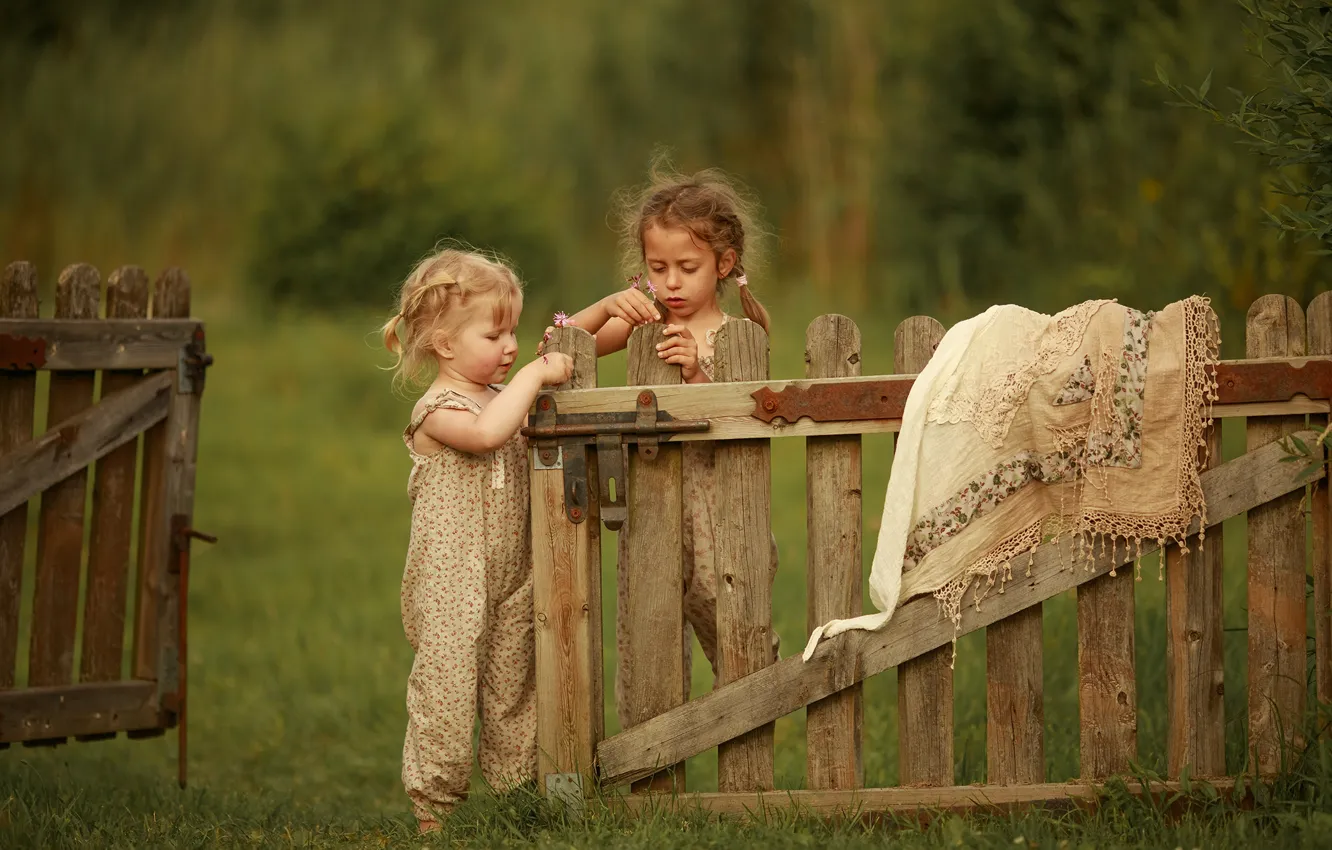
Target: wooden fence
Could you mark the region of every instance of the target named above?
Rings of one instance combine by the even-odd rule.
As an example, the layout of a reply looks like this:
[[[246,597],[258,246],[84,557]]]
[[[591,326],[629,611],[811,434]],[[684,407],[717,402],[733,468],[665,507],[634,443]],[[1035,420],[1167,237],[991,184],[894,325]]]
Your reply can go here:
[[[142,268],[122,267],[109,276],[104,294],[97,269],[82,263],[65,268],[55,287],[54,318],[39,318],[37,274],[30,264],[9,264],[0,280],[0,749],[14,742],[37,745],[114,737],[119,732],[145,737],[179,726],[181,784],[185,778],[186,606],[190,539],[204,536],[191,529],[200,398],[207,364],[203,324],[189,318],[189,281],[178,268],[165,271],[152,289]],[[26,659],[18,654],[26,638]]]
[[[769,380],[766,336],[752,323],[728,323],[717,333],[717,381],[679,387],[679,371],[654,357],[655,325],[635,332],[628,345],[628,388],[597,388],[592,338],[576,327],[556,330],[552,343],[576,358],[572,381],[539,397],[531,424],[540,772],[548,794],[578,800],[597,782],[605,789],[631,785],[628,806],[659,803],[661,791],[685,792],[683,760],[717,746],[719,791],[678,798],[722,812],[794,803],[819,811],[1005,806],[1095,796],[1094,784],[1125,772],[1138,757],[1133,580],[1109,574],[1132,560],[1126,550],[1097,554],[1088,570],[1060,569],[1068,554],[1050,544],[1037,550],[1031,571],[962,616],[961,634],[986,628],[987,784],[954,785],[951,651],[955,632],[929,596],[905,602],[880,632],[850,632],[824,641],[811,659],[770,659],[771,601],[768,568],[771,438],[804,437],[807,456],[808,626],[862,613],[861,434],[896,432],[910,384],[944,333],[928,316],[907,319],[894,335],[896,376],[860,377],[861,334],[849,318],[828,314],[808,326],[805,380]],[[1270,776],[1302,742],[1307,719],[1306,576],[1313,575],[1315,697],[1332,701],[1332,622],[1329,618],[1329,502],[1326,486],[1306,487],[1276,441],[1298,431],[1310,445],[1327,420],[1332,379],[1332,294],[1323,294],[1305,312],[1290,298],[1266,295],[1248,311],[1246,360],[1221,362],[1213,417],[1247,417],[1247,453],[1221,465],[1217,427],[1203,482],[1212,529],[1204,546],[1166,551],[1167,780],[1158,786],[1178,789],[1181,776],[1206,777],[1227,789],[1223,686],[1222,639],[1222,520],[1248,513],[1248,736],[1251,771]],[[717,616],[721,672],[715,690],[689,702],[681,651],[682,443],[700,439],[717,441]],[[1048,783],[1045,771],[1041,603],[1076,589],[1081,783]],[[628,540],[618,579],[630,594],[622,648],[632,659],[622,681],[626,729],[604,737],[600,524],[616,528],[627,518]],[[863,788],[863,679],[897,667],[901,788]],[[804,790],[774,790],[772,722],[807,706],[808,765]],[[1306,564],[1306,508],[1313,512],[1313,562]]]

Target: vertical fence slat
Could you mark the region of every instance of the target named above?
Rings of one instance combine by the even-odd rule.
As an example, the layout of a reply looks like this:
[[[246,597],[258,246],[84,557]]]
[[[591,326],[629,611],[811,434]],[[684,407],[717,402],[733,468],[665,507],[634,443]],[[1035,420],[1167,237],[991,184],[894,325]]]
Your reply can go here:
[[[570,522],[565,512],[564,473],[562,469],[531,470],[532,531],[538,722],[537,738],[543,791],[547,774],[581,773],[590,778],[594,751],[603,734],[600,517],[597,498],[588,498],[588,512],[579,523]],[[595,339],[585,331],[574,327],[553,330],[547,351],[562,351],[574,359],[574,375],[558,389],[593,389],[597,384]],[[589,488],[597,486],[596,452],[588,452],[586,473]]]
[[[852,617],[862,614],[862,476],[860,435],[840,437],[811,437],[806,440],[808,552],[807,581],[807,617],[809,632],[832,619]],[[862,739],[863,687],[859,684],[807,706],[807,784],[810,789],[855,789],[863,786]],[[855,377],[861,375],[861,334],[855,323],[846,316],[831,314],[816,318],[808,327],[806,338],[806,373],[809,378]]]
[[[1078,654],[1081,776],[1085,779],[1099,779],[1126,772],[1137,755],[1137,730],[1134,617],[1135,613],[1133,566],[1124,566],[1114,575],[1105,575],[1077,588]]]
[[[184,711],[183,669],[187,663],[180,640],[181,610],[189,603],[182,593],[182,576],[177,570],[178,545],[189,546],[189,542],[173,537],[173,522],[178,516],[184,528],[192,526],[201,386],[193,392],[181,392],[178,386],[172,394],[165,426],[165,451],[163,455],[161,535],[154,543],[162,549],[158,557],[164,568],[160,576],[162,590],[158,597],[158,669],[157,676],[159,697],[164,699],[169,693],[177,696],[174,712],[180,716]],[[185,316],[189,315],[190,283],[183,270],[172,268],[163,273],[162,286],[176,304],[181,305]]]
[[[1329,497],[1329,486],[1326,480],[1315,488],[1312,505],[1314,525],[1313,578],[1313,593],[1315,648],[1315,694],[1320,703],[1332,703],[1332,536],[1332,501]],[[1307,309],[1309,355],[1332,355],[1332,292],[1324,292],[1314,298]],[[1328,417],[1313,417],[1315,427],[1322,428],[1327,425]]]
[[[95,465],[92,524],[85,605],[80,680],[85,681],[110,681],[120,679],[122,671],[124,630],[131,540],[132,502],[134,494],[138,441],[132,440],[101,458]],[[143,269],[133,266],[120,268],[109,277],[106,293],[106,316],[114,320],[146,317],[148,304],[148,281]],[[105,398],[134,384],[142,376],[142,371],[107,371],[102,374],[101,397]]]
[[[138,550],[133,677],[155,681],[159,674],[159,627],[166,588],[166,562],[169,529],[165,503],[165,462],[167,423],[161,422],[147,430],[143,437]],[[168,270],[160,275],[154,286],[151,311],[152,318],[188,318],[190,293],[183,276]]]
[[[0,690],[15,687],[19,616],[28,509],[26,502],[0,517]],[[33,439],[36,374],[30,371],[0,372],[0,455]],[[25,261],[9,264],[0,280],[0,318],[36,318],[38,314],[37,276],[33,266]]]
[[[952,785],[954,781],[952,646],[943,646],[903,664],[898,669],[899,774],[902,785]],[[895,371],[901,374],[919,373],[927,364],[944,332],[942,325],[930,316],[915,316],[904,320],[896,329],[894,343]]]
[[[1185,555],[1177,545],[1166,549],[1167,747],[1168,778],[1179,779],[1187,765],[1189,776],[1216,777],[1225,775],[1225,744],[1223,672],[1223,535],[1219,526],[1201,541],[1195,536],[1186,541],[1190,551]],[[1207,470],[1221,463],[1221,421],[1215,420],[1209,436]]]
[[[744,440],[719,443],[716,452],[717,504],[715,543],[717,590],[718,649],[721,684],[731,683],[772,663],[772,570],[770,440]],[[718,747],[718,790],[724,792],[763,790],[774,788],[774,726],[770,723]],[[769,376],[768,336],[756,322],[732,321],[723,324],[716,337],[716,380],[721,381],[766,380]]]
[[[1036,784],[1044,782],[1045,772],[1044,750],[1043,651],[1043,606],[1039,603],[988,627],[986,633],[987,731],[987,781],[992,784]]]
[[[1277,773],[1291,751],[1286,746],[1300,746],[1306,690],[1305,520],[1300,506],[1305,493],[1299,490],[1248,512],[1248,677],[1249,744],[1259,773]],[[1254,302],[1248,313],[1246,327],[1246,354],[1249,358],[1302,356],[1306,350],[1305,320],[1301,306],[1288,296],[1266,295]],[[1249,418],[1247,425],[1247,444],[1251,451],[1304,426],[1303,416]]]
[[[683,663],[684,629],[683,600],[681,445],[661,443],[655,460],[640,459],[636,448],[629,451],[627,503],[628,521],[621,533],[617,629],[620,650],[618,686],[622,689],[621,722],[625,729],[683,703],[688,691],[690,672]],[[659,359],[656,350],[664,324],[652,323],[635,329],[628,342],[628,384],[633,385],[680,384],[680,369]],[[633,784],[633,790],[684,791],[685,765],[663,765],[663,772]]]
[[[41,499],[30,653],[29,684],[37,687],[71,683],[78,613],[77,607],[82,563],[84,510],[87,491],[87,469],[82,469],[44,491]],[[98,270],[84,263],[68,267],[59,278],[56,296],[57,318],[96,319],[101,298]],[[95,372],[56,373],[51,376],[47,424],[49,430],[93,404]]]

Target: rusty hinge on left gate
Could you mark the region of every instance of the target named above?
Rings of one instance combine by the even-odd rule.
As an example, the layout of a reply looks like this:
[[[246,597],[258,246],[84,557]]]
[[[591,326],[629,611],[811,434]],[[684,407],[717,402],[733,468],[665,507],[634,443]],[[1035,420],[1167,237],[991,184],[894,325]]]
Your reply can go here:
[[[709,420],[678,420],[658,409],[656,393],[646,389],[639,392],[634,411],[581,414],[559,414],[552,394],[544,393],[537,398],[532,424],[521,430],[532,441],[534,449],[533,466],[537,469],[561,469],[563,473],[565,510],[570,522],[583,522],[593,504],[599,505],[602,522],[611,530],[619,530],[627,517],[627,492],[625,444],[637,443],[640,459],[655,460],[660,442],[680,433],[708,431]],[[587,446],[595,446],[598,475],[596,482],[589,482],[587,475]]]

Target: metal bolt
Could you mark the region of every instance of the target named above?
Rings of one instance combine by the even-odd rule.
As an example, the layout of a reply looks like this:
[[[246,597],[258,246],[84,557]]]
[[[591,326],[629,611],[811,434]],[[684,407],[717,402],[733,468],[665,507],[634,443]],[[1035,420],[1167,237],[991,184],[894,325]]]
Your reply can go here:
[[[580,508],[576,507],[569,508],[569,514],[570,518],[576,521],[582,518],[583,512]]]
[[[773,399],[768,399],[763,402],[763,407],[766,411],[771,412],[777,409],[777,402]]]
[[[652,401],[652,396],[650,392],[644,391],[639,394],[638,399],[638,403],[641,405],[649,405]]]
[[[551,406],[551,402],[549,398],[542,398],[539,403],[540,410],[549,410]]]

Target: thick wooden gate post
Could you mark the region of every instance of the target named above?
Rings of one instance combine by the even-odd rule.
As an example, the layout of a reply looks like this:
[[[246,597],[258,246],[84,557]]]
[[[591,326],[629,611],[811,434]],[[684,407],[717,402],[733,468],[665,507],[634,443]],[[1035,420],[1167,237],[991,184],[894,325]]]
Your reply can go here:
[[[640,458],[636,448],[628,452],[627,524],[621,532],[618,572],[617,628],[620,717],[624,729],[643,722],[685,702],[691,675],[684,663],[684,639],[682,535],[682,452],[679,443],[661,442],[654,460]],[[628,384],[638,386],[680,384],[680,367],[664,363],[655,351],[665,325],[653,322],[633,330],[628,343]],[[632,791],[685,791],[685,764],[660,766],[664,771],[633,784]]]
[[[134,653],[131,671],[134,678],[158,681],[162,666],[162,646],[175,641],[173,635],[177,614],[169,596],[175,591],[175,582],[171,582],[166,561],[170,553],[168,508],[166,503],[167,423],[162,421],[144,432],[141,476]],[[188,279],[178,270],[171,269],[162,273],[156,281],[152,298],[151,314],[153,318],[188,318],[190,311],[190,292]],[[159,691],[174,691],[174,686],[163,685],[159,680]],[[159,729],[147,734],[160,734]]]
[[[0,517],[0,690],[12,689],[16,683],[16,666],[19,631],[19,616],[28,507],[26,501]],[[32,439],[36,381],[36,372],[16,372],[0,371],[0,456]],[[34,267],[25,261],[9,264],[0,280],[0,318],[35,319],[38,315],[37,276]]]
[[[729,441],[718,443],[716,451],[717,509],[715,524],[715,553],[719,668],[719,684],[732,683],[773,663],[772,624],[772,557],[770,440]],[[767,790],[774,787],[774,726],[770,723],[718,746],[718,788],[719,792]],[[762,327],[752,321],[730,321],[723,324],[716,337],[716,381],[766,380],[769,376],[769,340]]]
[[[862,615],[862,498],[861,436],[807,437],[807,521],[808,525],[807,624],[809,632],[830,620]],[[862,741],[863,701],[860,683],[807,707],[807,787],[832,790],[860,788],[863,784]],[[861,334],[855,323],[846,316],[831,314],[816,318],[808,327],[806,339],[806,373],[809,378],[855,377],[861,374]]]
[[[1288,764],[1287,756],[1302,743],[1306,693],[1305,522],[1301,507],[1303,488],[1248,512],[1248,691],[1249,741],[1256,771],[1272,775]],[[1266,295],[1254,302],[1248,313],[1246,327],[1246,357],[1300,357],[1306,353],[1305,321],[1301,306],[1288,296]],[[1247,443],[1251,451],[1303,427],[1302,416],[1250,418],[1247,424]]]
[[[1313,577],[1313,592],[1315,651],[1315,691],[1317,700],[1322,703],[1332,703],[1332,514],[1332,504],[1328,487],[1325,483],[1314,488],[1312,507],[1314,524]],[[1314,298],[1307,309],[1309,355],[1332,355],[1332,292],[1324,292]],[[1329,417],[1312,417],[1314,426],[1321,428],[1326,426]]]
[[[899,778],[902,785],[948,786],[954,783],[952,646],[942,646],[904,663],[898,669]],[[925,367],[944,334],[943,326],[930,316],[914,316],[903,321],[896,330],[894,344],[895,371],[899,373],[917,373]]]
[[[586,515],[574,524],[566,514],[562,459],[560,468],[531,468],[533,570],[538,722],[537,735],[540,784],[547,796],[568,800],[580,799],[583,788],[590,788],[594,752],[604,733],[602,670],[600,518],[597,498],[589,498]],[[595,339],[583,329],[570,327],[553,330],[546,351],[567,353],[574,361],[574,373],[558,390],[595,388],[597,381]],[[586,475],[589,488],[596,488],[597,472],[595,452],[587,452]]]

